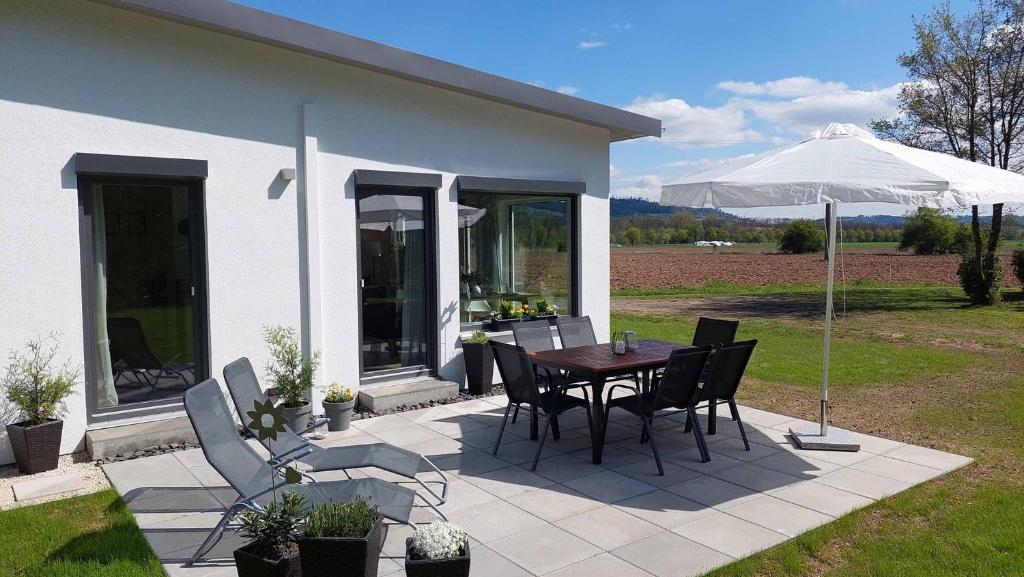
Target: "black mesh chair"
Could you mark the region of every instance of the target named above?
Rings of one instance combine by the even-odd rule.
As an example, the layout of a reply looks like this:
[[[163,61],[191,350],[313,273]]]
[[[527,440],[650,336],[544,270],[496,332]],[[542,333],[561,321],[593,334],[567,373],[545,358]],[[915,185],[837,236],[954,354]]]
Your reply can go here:
[[[603,431],[607,430],[608,416],[613,408],[621,408],[639,417],[642,422],[645,439],[649,440],[660,475],[665,474],[653,433],[653,418],[686,412],[687,425],[698,425],[689,427],[693,432],[703,463],[711,460],[695,412],[697,403],[700,398],[700,380],[712,351],[712,347],[677,349],[670,356],[657,384],[651,391],[645,392],[634,386],[622,384],[612,386],[608,391]],[[613,399],[613,391],[617,388],[624,388],[632,390],[634,394]]]
[[[546,320],[536,320],[513,323],[512,328],[513,335],[516,345],[524,349],[527,353],[556,349],[555,344],[551,331],[550,323]],[[562,387],[584,386],[587,384],[573,380],[570,376],[559,371],[547,368],[543,368],[533,365],[536,373],[544,377],[543,383],[547,385],[556,385]],[[560,436],[557,417],[553,424],[554,439],[558,440]],[[516,422],[519,410],[518,405],[513,413],[512,422]]]
[[[712,346],[719,346],[725,344],[733,343],[739,325],[739,321],[716,319],[700,317],[698,321],[692,341],[692,345],[698,347],[711,345]]]
[[[142,325],[137,319],[130,317],[112,317],[107,319],[107,329],[110,342],[110,352],[113,368],[114,384],[118,385],[121,380],[143,384],[155,389],[160,383],[161,379],[173,379],[175,388],[184,389],[191,385],[194,378],[189,374],[195,371],[193,364],[175,362],[180,354],[166,362],[159,360],[148,345]]]
[[[596,335],[589,315],[580,317],[558,317],[555,322],[563,348],[570,348],[597,344]],[[636,373],[625,373],[608,379],[609,381],[630,380],[639,386],[641,377]]]
[[[535,471],[541,454],[548,430],[558,415],[570,409],[582,407],[586,412],[589,428],[593,427],[589,396],[583,388],[583,399],[565,394],[566,388],[549,382],[546,390],[541,391],[541,382],[546,378],[536,373],[524,347],[493,341],[489,342],[509,401],[497,436],[492,454],[497,455],[504,430],[513,406],[517,408],[524,405],[535,414],[545,415],[544,425],[539,437],[539,441],[530,471]]]
[[[713,430],[711,421],[716,418],[714,408],[721,403],[729,406],[732,418],[737,423],[746,451],[751,450],[735,400],[736,393],[757,341],[750,340],[724,345],[716,350],[710,362],[710,369],[705,378],[698,403],[707,403],[709,410],[709,429]],[[686,425],[688,431],[697,422],[688,421]]]

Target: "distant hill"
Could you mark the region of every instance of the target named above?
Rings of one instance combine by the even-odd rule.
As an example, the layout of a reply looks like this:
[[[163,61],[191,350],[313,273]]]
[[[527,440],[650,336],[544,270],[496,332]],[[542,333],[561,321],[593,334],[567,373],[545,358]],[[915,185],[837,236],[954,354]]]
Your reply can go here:
[[[618,198],[612,197],[610,204],[610,218],[622,218],[667,215],[679,212],[688,212],[695,215],[707,216],[713,214],[723,221],[768,222],[775,223],[784,222],[791,219],[772,218],[768,219],[748,219],[713,208],[699,208],[673,207],[663,206],[655,202],[639,198]],[[860,215],[855,217],[843,216],[843,222],[853,224],[888,226],[901,226],[905,220],[903,216],[882,215]],[[969,216],[965,220],[969,222]]]

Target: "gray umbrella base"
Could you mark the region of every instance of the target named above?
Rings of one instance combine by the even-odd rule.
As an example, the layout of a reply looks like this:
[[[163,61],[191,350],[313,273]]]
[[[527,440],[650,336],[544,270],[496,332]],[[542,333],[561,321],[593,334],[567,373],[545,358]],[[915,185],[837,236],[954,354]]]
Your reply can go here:
[[[820,433],[820,425],[814,424],[790,428],[790,435],[795,447],[799,449],[856,452],[860,450],[860,444],[856,442],[852,435],[846,430],[833,427],[829,427],[828,434],[823,437]]]

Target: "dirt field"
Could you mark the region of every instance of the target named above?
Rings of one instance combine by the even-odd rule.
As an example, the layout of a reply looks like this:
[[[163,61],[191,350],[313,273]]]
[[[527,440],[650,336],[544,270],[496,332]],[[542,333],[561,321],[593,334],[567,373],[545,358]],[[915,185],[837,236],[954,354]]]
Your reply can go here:
[[[702,286],[715,282],[751,285],[765,285],[782,283],[807,284],[823,284],[826,277],[826,264],[821,254],[809,255],[786,255],[773,252],[770,247],[699,249],[693,247],[654,247],[620,248],[611,250],[611,290],[667,288],[681,286]],[[958,286],[956,271],[959,259],[956,255],[918,256],[900,252],[891,248],[859,248],[845,248],[836,260],[836,280],[851,283],[862,281],[900,285],[928,284]],[[1004,278],[1004,285],[1011,286],[1015,279],[1010,271]]]

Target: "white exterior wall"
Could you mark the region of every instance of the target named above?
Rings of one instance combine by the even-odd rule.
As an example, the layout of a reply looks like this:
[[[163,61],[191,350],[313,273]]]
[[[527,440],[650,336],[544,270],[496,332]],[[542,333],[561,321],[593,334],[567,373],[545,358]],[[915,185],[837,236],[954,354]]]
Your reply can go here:
[[[210,334],[211,374],[218,378],[225,363],[245,354],[260,368],[267,358],[260,327],[273,323],[302,327],[302,183],[308,183],[320,234],[310,244],[320,284],[309,289],[323,315],[312,322],[312,343],[323,350],[322,380],[358,386],[358,286],[353,169],[441,172],[444,182],[437,196],[439,377],[462,382],[458,319],[442,312],[458,306],[458,236],[455,177],[463,175],[586,181],[587,193],[581,200],[581,313],[592,315],[598,335],[608,332],[609,293],[608,218],[608,131],[434,88],[231,37],[91,3],[5,0],[0,12],[0,272],[0,353],[22,346],[29,338],[55,330],[63,333],[64,353],[80,364],[84,356],[82,290],[76,179],[72,159],[75,152],[203,159],[210,164],[205,186]],[[68,403],[62,451],[80,449],[87,422],[84,386]],[[281,168],[297,168],[298,180],[286,185],[276,177]],[[13,460],[5,436],[0,433],[0,463]]]

